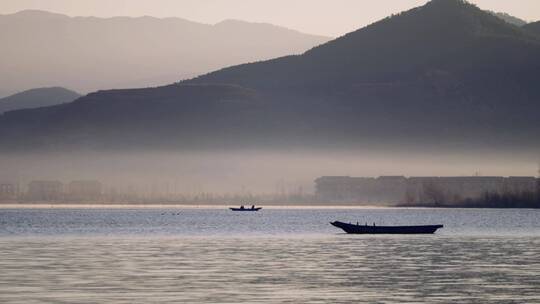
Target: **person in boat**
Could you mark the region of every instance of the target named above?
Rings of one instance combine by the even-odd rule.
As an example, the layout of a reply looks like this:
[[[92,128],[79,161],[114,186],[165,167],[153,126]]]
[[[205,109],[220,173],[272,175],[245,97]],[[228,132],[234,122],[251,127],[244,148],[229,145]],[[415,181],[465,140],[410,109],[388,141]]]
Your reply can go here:
[[[254,204],[253,206],[252,204],[251,209],[254,210],[255,208]]]
[[[241,210],[245,209],[243,205],[241,205],[240,209],[243,209]]]

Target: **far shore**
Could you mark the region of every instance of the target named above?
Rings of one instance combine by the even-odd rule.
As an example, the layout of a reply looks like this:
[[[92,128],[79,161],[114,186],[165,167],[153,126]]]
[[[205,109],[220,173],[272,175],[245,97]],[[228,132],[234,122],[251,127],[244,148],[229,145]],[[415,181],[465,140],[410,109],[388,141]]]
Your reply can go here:
[[[227,209],[231,207],[238,207],[238,204],[210,204],[206,203],[196,204],[191,204],[165,203],[161,204],[157,203],[0,203],[0,209],[28,208],[43,209],[78,209],[82,208],[95,209],[105,208],[110,209],[115,209],[128,208],[139,209],[167,208],[171,209],[175,208],[190,209]],[[350,209],[399,208],[394,206],[368,205],[347,205],[343,204],[339,205],[319,204],[297,204],[275,203],[266,203],[264,204],[257,204],[256,207],[262,207],[265,209]],[[244,206],[250,207],[252,204],[244,204]]]
[[[78,203],[46,203],[41,202],[37,203],[0,203],[0,210],[3,209],[227,209],[231,207],[238,207],[238,204],[215,204],[203,203],[199,204],[173,203]],[[318,203],[308,204],[267,203],[255,205],[264,209],[536,209],[536,208],[514,207],[516,208],[506,207],[488,207],[456,205],[445,205],[441,206],[425,205],[357,205],[338,204],[334,205]],[[244,204],[244,206],[250,207],[252,204]]]

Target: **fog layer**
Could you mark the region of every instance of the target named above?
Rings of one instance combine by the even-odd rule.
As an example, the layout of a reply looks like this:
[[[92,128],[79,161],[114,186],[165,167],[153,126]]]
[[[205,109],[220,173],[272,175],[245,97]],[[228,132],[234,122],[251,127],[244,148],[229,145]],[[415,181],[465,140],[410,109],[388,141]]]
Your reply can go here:
[[[98,180],[108,187],[116,187],[120,190],[130,188],[143,192],[148,191],[188,194],[206,193],[221,194],[270,194],[299,191],[306,193],[313,193],[313,180],[320,176],[330,175],[369,176],[392,175],[419,176],[468,176],[472,175],[531,176],[536,174],[538,157],[534,155],[510,153],[489,154],[479,151],[465,155],[461,153],[410,152],[362,150],[349,151],[327,150],[293,150],[269,151],[246,150],[238,151],[186,153],[158,152],[106,153],[100,152],[11,155],[1,155],[0,160],[0,182],[18,183],[23,185],[33,180],[58,180],[65,183],[75,180]]]

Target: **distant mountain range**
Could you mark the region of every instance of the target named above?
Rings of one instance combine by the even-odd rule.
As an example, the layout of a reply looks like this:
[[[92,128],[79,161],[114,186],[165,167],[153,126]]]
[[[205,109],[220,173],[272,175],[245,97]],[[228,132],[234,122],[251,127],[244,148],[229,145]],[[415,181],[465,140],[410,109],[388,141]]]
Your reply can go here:
[[[4,98],[0,98],[0,114],[4,112],[25,109],[30,109],[49,106],[71,102],[80,97],[81,95],[73,91],[59,87],[53,87],[49,88],[41,88],[33,89],[21,92]]]
[[[532,149],[539,146],[540,130],[540,39],[529,31],[508,23],[464,1],[458,0],[433,0],[425,5],[385,19],[312,49],[302,54],[230,67],[172,85],[148,89],[99,91],[65,105],[8,113],[0,118],[0,140],[12,147],[77,146],[92,148],[140,148],[173,147],[183,149],[227,147],[308,146],[341,147],[380,144],[397,148],[439,146],[458,147],[476,145],[494,147],[519,147]]]
[[[105,18],[87,17],[73,17],[42,11],[28,10],[9,15],[0,15],[0,43],[2,47],[0,62],[0,93],[11,94],[28,88],[47,86],[65,86],[84,93],[101,89],[155,86],[174,82],[230,65],[267,59],[292,54],[298,54],[331,39],[327,37],[310,35],[270,24],[252,23],[234,20],[227,20],[214,25],[203,24],[178,18],[124,17]]]

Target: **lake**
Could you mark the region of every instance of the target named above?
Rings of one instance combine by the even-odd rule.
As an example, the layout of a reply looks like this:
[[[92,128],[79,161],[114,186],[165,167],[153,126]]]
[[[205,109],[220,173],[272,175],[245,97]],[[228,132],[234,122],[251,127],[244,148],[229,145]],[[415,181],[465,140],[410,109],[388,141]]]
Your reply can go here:
[[[540,303],[540,210],[494,209],[303,208],[266,208],[257,213],[245,212],[241,213],[215,208],[65,208],[17,209],[0,209],[0,303],[346,303]],[[328,224],[335,220],[382,225],[445,224],[435,235],[348,235]]]

